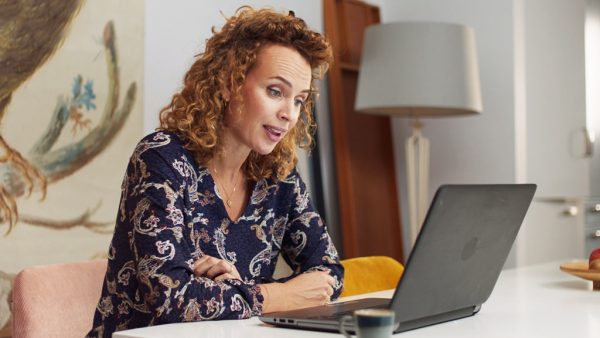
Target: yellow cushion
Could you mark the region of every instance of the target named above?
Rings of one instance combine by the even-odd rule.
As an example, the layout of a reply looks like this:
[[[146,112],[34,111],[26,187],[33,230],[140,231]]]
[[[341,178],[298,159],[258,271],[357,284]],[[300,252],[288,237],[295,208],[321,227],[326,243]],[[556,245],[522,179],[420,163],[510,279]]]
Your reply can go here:
[[[381,256],[369,256],[367,257],[360,257],[342,260],[341,263],[344,267],[345,271],[344,278],[344,287],[340,297],[343,297],[395,288],[404,270],[403,265],[391,257]]]

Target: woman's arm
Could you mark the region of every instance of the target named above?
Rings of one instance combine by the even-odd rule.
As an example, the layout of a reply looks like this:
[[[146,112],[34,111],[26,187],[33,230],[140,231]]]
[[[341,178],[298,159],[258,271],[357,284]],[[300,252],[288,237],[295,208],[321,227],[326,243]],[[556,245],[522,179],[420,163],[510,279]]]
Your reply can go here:
[[[283,279],[284,283],[260,284],[265,299],[264,304],[264,312],[269,312],[318,305],[337,298],[341,292],[343,285],[343,268],[339,261],[338,255],[320,215],[315,210],[310,200],[306,186],[297,172],[293,172],[283,184],[293,184],[293,193],[291,194],[289,219],[281,246],[283,256],[294,272],[292,278]]]
[[[283,283],[276,282],[265,284],[259,284],[264,299],[263,304],[263,312],[266,313],[284,311],[314,306],[322,305],[328,303],[334,291],[333,286],[336,280],[328,274],[330,273],[323,271],[314,271],[301,274]]]

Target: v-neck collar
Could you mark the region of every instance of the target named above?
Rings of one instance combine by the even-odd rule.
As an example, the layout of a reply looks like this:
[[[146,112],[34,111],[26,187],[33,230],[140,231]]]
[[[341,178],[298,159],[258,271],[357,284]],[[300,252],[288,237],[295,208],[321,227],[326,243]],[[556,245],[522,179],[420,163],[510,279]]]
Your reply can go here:
[[[252,198],[255,194],[258,185],[256,181],[250,181],[250,188],[249,186],[250,193],[249,197],[241,215],[235,220],[232,219],[226,209],[225,201],[221,195],[216,182],[209,169],[209,168],[203,166],[198,169],[205,172],[204,176],[210,178],[209,184],[212,185],[212,189],[219,200],[215,202],[218,204],[218,209],[221,215],[221,219],[226,218],[231,224],[236,224],[242,219],[246,216],[251,214],[252,202]]]

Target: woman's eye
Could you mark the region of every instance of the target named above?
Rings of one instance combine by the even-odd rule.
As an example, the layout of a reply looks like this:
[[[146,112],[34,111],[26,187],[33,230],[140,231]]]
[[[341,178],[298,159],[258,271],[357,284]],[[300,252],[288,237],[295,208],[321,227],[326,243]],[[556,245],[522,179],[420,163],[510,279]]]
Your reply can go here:
[[[267,90],[269,94],[270,95],[274,97],[281,97],[281,95],[282,95],[280,91],[274,88],[268,88]]]
[[[298,106],[303,106],[304,104],[304,100],[302,99],[296,99],[295,101],[295,105]]]

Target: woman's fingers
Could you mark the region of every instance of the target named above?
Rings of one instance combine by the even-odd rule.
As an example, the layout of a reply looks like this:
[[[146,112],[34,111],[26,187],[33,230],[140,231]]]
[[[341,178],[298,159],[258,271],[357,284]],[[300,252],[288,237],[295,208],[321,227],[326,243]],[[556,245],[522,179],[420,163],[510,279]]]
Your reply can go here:
[[[229,273],[227,273],[225,274],[219,275],[218,277],[214,278],[214,281],[219,282],[220,282],[226,279],[239,279],[239,277],[235,277],[235,276]]]
[[[333,288],[335,286],[336,282],[335,280],[331,275],[327,274],[326,276],[326,280],[329,286],[331,286]]]
[[[319,272],[319,274],[323,279],[322,289],[321,293],[317,296],[315,296],[324,303],[328,303],[331,299],[332,294],[333,295],[334,291],[335,279],[325,272]]]
[[[208,270],[220,260],[210,256],[203,256],[194,262],[194,274],[197,276],[205,276]]]
[[[233,275],[234,269],[233,265],[226,261],[222,260],[221,260],[215,264],[206,272],[206,276],[209,278],[214,279],[218,276],[225,274],[229,274]]]
[[[290,309],[300,308],[328,303],[330,300],[334,292],[335,279],[323,271],[316,271],[314,272],[309,272],[299,275],[284,284],[288,287],[285,295],[286,299],[286,306]]]
[[[205,255],[200,258],[194,262],[193,267],[194,271],[194,275],[198,277],[207,277],[216,281],[218,276],[222,278],[217,279],[220,280],[218,281],[229,278],[237,279],[241,279],[241,278],[235,266],[227,261],[210,256]],[[221,276],[227,275],[227,277],[221,277]]]

